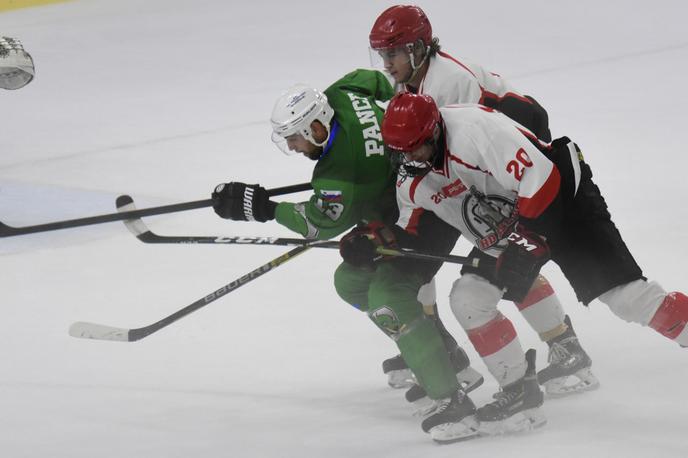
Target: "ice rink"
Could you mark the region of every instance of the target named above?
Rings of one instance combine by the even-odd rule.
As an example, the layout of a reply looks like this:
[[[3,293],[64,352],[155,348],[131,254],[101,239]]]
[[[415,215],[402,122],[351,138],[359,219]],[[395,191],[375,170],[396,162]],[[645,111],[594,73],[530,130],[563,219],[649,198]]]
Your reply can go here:
[[[71,323],[82,320],[126,327],[144,326],[166,316],[287,251],[285,247],[144,245],[118,223],[0,239],[0,455],[7,458],[368,457],[573,457],[676,458],[688,456],[686,389],[688,353],[654,332],[619,320],[599,301],[584,308],[552,262],[543,269],[564,302],[601,383],[600,390],[544,403],[548,424],[534,433],[439,446],[429,440],[400,392],[388,388],[379,364],[397,350],[364,316],[338,299],[331,276],[340,259],[335,250],[312,250],[136,344],[73,339],[66,333]],[[283,155],[270,141],[269,115],[275,98],[292,83],[305,82],[323,88],[354,68],[368,66],[368,34],[376,16],[393,2],[162,0],[79,0],[0,13],[0,34],[20,38],[36,62],[36,79],[21,91],[0,91],[0,222],[20,226],[113,212],[116,196],[130,193],[140,208],[208,198],[217,182],[241,181],[274,187],[309,181],[312,162]],[[646,275],[670,290],[688,290],[687,130],[688,6],[684,1],[522,0],[518,2],[421,1],[446,52],[501,74],[548,109],[553,136],[568,135],[580,145],[624,237]],[[206,209],[148,218],[148,225],[160,234],[294,236],[280,225],[224,221]],[[459,267],[445,264],[438,277],[440,315],[487,379],[473,397],[478,405],[489,401],[497,387],[450,311],[447,297]],[[538,349],[538,366],[546,364],[547,350],[510,302],[499,308],[514,321],[524,346]],[[463,241],[454,252],[462,256],[470,249]],[[306,200],[308,193],[284,198]]]

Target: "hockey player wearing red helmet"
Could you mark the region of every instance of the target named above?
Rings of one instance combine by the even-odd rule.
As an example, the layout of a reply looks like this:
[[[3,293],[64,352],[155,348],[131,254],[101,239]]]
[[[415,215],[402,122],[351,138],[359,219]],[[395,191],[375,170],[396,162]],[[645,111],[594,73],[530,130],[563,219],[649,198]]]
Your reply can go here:
[[[385,144],[400,160],[400,174],[408,174],[413,186],[405,193],[398,193],[401,219],[420,208],[430,210],[466,235],[467,218],[463,211],[473,199],[475,210],[511,216],[513,224],[490,228],[491,239],[478,234],[471,237],[474,243],[496,257],[496,262],[488,263],[495,282],[516,298],[522,298],[543,265],[551,259],[559,266],[581,301],[586,305],[596,298],[606,304],[614,314],[626,321],[647,326],[683,346],[688,346],[688,297],[679,291],[669,293],[658,284],[645,278],[612,220],[606,204],[577,145],[565,137],[546,143],[541,142],[527,129],[497,111],[478,105],[456,105],[438,108],[430,96],[402,93],[392,99],[383,119],[382,134]],[[544,419],[536,410],[543,399],[529,370],[532,359],[524,356],[512,325],[488,302],[477,307],[467,295],[456,293],[463,277],[456,281],[450,296],[451,307],[474,345],[487,363],[498,353],[514,370],[522,366],[520,380],[500,380],[501,390],[495,396],[495,401],[478,409],[476,415],[482,432],[496,432],[509,425],[536,425]]]
[[[397,90],[430,95],[438,106],[462,103],[477,103],[497,109],[530,130],[541,140],[551,141],[547,113],[533,98],[520,93],[505,79],[477,65],[457,59],[440,49],[439,38],[433,37],[431,22],[420,7],[408,5],[395,5],[382,12],[373,25],[369,37],[372,61],[382,67],[397,82]],[[592,360],[583,349],[559,300],[546,278],[540,275],[536,278],[528,295],[516,305],[530,325],[550,347],[549,365],[537,375],[549,395],[557,396],[596,388],[600,384],[590,370]],[[467,266],[462,269],[465,279],[459,286],[479,303],[498,301],[501,295],[490,274],[486,269]],[[504,366],[495,359],[489,367],[496,378],[503,378]],[[493,259],[476,247],[469,256],[484,258],[483,265],[491,263]],[[473,232],[482,222],[474,220],[469,229]],[[410,181],[401,181],[397,185],[402,188],[410,186]]]
[[[441,50],[439,39],[433,36],[431,23],[421,8],[409,5],[395,5],[382,12],[373,25],[369,37],[371,63],[376,67],[381,67],[396,81],[398,90],[431,95],[439,107],[459,103],[478,103],[498,110],[525,126],[543,140],[551,141],[547,113],[532,97],[521,94],[504,78],[475,64],[460,60]]]

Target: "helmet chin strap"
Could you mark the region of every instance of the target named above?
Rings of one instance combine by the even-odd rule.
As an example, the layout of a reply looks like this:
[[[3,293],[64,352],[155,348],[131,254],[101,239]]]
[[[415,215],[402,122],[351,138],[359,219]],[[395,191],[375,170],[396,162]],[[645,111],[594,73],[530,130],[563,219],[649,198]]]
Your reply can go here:
[[[418,72],[425,62],[429,54],[430,46],[425,46],[425,52],[421,61],[417,66],[415,63],[415,56],[412,49],[409,53],[412,71],[408,78],[400,83],[403,84],[407,84],[415,78]]]

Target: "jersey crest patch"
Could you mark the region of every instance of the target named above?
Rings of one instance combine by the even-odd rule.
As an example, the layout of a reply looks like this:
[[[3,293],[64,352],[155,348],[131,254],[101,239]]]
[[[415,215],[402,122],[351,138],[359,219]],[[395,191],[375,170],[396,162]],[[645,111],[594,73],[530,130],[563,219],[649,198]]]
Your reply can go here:
[[[384,306],[371,313],[370,317],[380,329],[395,340],[397,339],[402,330],[403,326],[396,313],[391,308]]]
[[[514,210],[514,202],[500,195],[484,195],[472,187],[470,193],[463,202],[462,209],[462,216],[469,230],[476,238],[477,247],[483,250],[490,248],[501,242],[512,228],[516,220]]]

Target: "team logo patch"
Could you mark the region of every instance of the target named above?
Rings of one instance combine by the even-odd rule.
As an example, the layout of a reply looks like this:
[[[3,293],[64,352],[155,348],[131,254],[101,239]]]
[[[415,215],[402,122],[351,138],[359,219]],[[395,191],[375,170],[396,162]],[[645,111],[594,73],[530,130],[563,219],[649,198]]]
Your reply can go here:
[[[377,326],[387,334],[393,337],[398,335],[402,329],[402,325],[398,317],[394,311],[386,306],[385,306],[374,311],[370,316]]]
[[[477,195],[470,193],[463,202],[462,211],[462,216],[469,230],[476,238],[476,242],[479,248],[484,250],[492,247],[500,242],[506,235],[515,222],[513,218],[514,210],[514,202],[500,195]]]

